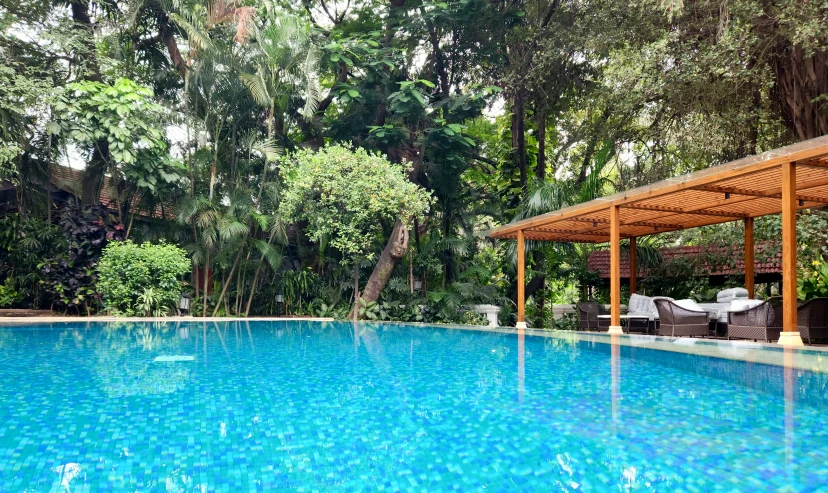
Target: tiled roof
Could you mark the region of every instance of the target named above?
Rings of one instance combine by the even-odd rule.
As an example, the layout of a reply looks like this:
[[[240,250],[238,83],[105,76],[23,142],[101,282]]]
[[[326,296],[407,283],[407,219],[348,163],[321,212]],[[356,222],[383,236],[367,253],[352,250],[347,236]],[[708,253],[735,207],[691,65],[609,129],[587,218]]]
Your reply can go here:
[[[740,245],[731,246],[686,246],[662,248],[659,250],[665,263],[677,258],[700,258],[697,277],[740,275],[744,275],[744,254]],[[779,243],[769,242],[756,243],[755,260],[755,275],[781,273],[781,251]],[[592,272],[599,272],[601,278],[609,278],[610,268],[610,250],[598,250],[591,253],[587,262],[588,270]],[[629,257],[622,254],[620,271],[622,278],[629,278]],[[646,277],[647,273],[642,268],[638,276]],[[705,256],[710,260],[704,261]],[[730,262],[726,261],[729,256]]]
[[[65,166],[54,166],[52,170],[52,176],[51,181],[54,186],[64,191],[80,196],[84,171]],[[159,204],[151,214],[139,207],[141,196],[136,194],[131,200],[130,208],[136,208],[137,215],[144,217],[151,217],[157,219],[161,219],[166,212],[167,219],[174,219],[175,216],[173,207],[167,204],[163,209]],[[117,198],[111,195],[112,186],[109,176],[104,176],[103,186],[100,193],[99,200],[103,205],[112,210],[118,210]]]

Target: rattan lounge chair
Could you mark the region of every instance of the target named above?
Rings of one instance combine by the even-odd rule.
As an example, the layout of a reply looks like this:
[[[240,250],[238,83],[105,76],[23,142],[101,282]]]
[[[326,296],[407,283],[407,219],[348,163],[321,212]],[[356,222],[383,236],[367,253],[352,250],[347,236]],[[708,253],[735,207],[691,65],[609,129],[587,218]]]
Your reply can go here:
[[[770,341],[778,339],[781,332],[782,310],[782,298],[774,297],[751,308],[728,312],[727,339],[736,338]]]
[[[655,298],[654,301],[659,314],[659,322],[658,335],[674,337],[682,336],[699,337],[709,337],[709,317],[707,312],[691,310],[681,307],[669,299]]]
[[[797,309],[798,327],[801,337],[810,344],[812,339],[828,339],[828,298],[815,298],[801,304]]]
[[[602,319],[598,318],[598,315],[609,315],[608,311],[603,308],[599,303],[590,301],[591,302],[581,302],[576,304],[578,316],[579,329],[588,331],[593,330],[609,329],[610,320],[606,318]]]

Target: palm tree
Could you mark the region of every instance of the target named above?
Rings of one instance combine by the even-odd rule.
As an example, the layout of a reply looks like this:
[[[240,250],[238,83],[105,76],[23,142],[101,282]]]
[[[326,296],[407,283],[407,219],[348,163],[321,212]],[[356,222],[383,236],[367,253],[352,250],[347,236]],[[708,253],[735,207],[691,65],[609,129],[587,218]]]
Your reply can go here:
[[[284,114],[291,98],[303,88],[304,105],[301,114],[308,119],[314,114],[321,98],[321,90],[317,76],[319,53],[311,40],[309,26],[300,22],[297,18],[276,12],[271,4],[267,4],[267,10],[262,14],[263,21],[261,25],[257,23],[251,24],[251,45],[253,49],[252,60],[249,67],[240,73],[240,77],[257,104],[267,109],[267,135],[270,140],[275,139],[277,114]],[[284,129],[279,129],[279,133],[284,135]]]

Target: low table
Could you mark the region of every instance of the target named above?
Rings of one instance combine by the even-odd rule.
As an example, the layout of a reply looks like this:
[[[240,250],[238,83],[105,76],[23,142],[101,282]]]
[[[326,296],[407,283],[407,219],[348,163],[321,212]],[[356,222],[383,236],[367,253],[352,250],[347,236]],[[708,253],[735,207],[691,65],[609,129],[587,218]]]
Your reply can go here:
[[[643,315],[628,315],[624,314],[619,316],[622,321],[627,321],[627,325],[625,333],[629,333],[629,320],[643,320],[646,325],[645,333],[649,334],[650,321],[649,316]],[[611,315],[598,315],[598,319],[604,320],[611,319]],[[623,329],[623,322],[622,324],[622,331]]]

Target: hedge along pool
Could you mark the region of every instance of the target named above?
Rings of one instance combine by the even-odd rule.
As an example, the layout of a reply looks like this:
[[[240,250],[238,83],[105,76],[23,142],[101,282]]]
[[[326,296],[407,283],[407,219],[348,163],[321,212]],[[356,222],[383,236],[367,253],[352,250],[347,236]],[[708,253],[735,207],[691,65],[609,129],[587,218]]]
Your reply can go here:
[[[0,328],[0,491],[269,491],[286,488],[298,491],[828,491],[828,375],[818,372],[624,346],[494,332],[391,324],[359,324],[355,336],[353,323],[275,322],[75,323]]]

